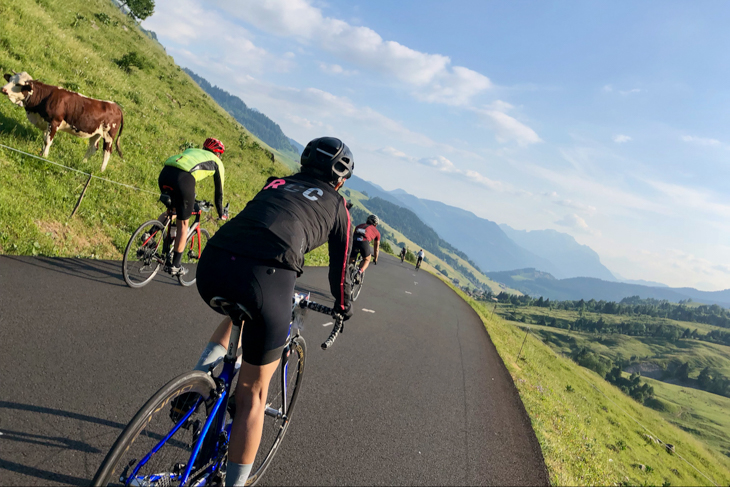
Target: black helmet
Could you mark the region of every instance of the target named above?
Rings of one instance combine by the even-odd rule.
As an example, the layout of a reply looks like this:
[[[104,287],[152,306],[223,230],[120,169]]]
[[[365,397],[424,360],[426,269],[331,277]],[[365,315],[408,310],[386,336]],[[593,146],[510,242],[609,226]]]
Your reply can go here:
[[[377,226],[379,223],[379,218],[375,215],[369,215],[367,219],[367,224],[373,225]]]
[[[301,156],[301,160],[302,172],[310,173],[321,179],[332,183],[336,183],[342,178],[347,179],[351,177],[354,169],[354,158],[348,147],[339,139],[332,137],[322,137],[310,141],[305,148]]]

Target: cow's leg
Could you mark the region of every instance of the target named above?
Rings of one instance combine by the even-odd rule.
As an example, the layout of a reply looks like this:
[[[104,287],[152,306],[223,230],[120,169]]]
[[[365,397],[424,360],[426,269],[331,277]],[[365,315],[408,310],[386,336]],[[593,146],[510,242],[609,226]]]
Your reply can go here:
[[[88,148],[83,160],[85,162],[94,155],[98,148],[99,141],[101,137],[101,134],[94,134],[89,140],[88,144]]]
[[[44,142],[44,146],[42,152],[42,157],[48,157],[49,151],[59,126],[61,122],[54,120],[49,123],[47,128],[45,132]]]
[[[112,149],[112,144],[113,140],[106,131],[102,136],[103,138],[103,161],[101,169],[101,172],[104,172],[111,155]]]

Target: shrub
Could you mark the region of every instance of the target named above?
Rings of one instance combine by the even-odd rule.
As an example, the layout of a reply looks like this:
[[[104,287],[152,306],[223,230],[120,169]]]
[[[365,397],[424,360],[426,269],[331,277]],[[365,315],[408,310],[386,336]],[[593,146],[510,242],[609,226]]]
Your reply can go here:
[[[127,73],[131,73],[133,67],[143,71],[151,65],[144,57],[140,55],[135,51],[130,51],[124,55],[119,59],[114,61],[119,67]]]
[[[382,250],[390,254],[392,254],[394,253],[388,241],[383,241],[380,247]]]

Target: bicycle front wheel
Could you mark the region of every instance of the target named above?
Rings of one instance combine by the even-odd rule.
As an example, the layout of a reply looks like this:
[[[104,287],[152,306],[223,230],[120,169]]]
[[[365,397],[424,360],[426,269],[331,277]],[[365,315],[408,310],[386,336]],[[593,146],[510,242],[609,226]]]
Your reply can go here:
[[[187,273],[183,275],[178,275],[178,280],[181,285],[186,286],[190,286],[196,282],[197,264],[204,248],[210,236],[207,230],[201,228],[199,235],[197,230],[189,232],[186,242],[186,247],[183,253],[181,262],[182,266],[187,269]]]
[[[362,289],[363,284],[364,280],[364,272],[359,277],[359,281],[360,282],[356,283],[356,278],[359,272],[359,265],[353,265],[351,269],[351,300],[356,302]]]
[[[198,371],[190,371],[174,379],[160,389],[139,411],[120,435],[99,468],[92,482],[93,486],[118,485],[135,485],[156,486],[179,485],[181,477],[190,458],[192,447],[200,434],[208,415],[205,401],[211,401],[216,387],[214,382],[208,374]],[[185,422],[175,431],[176,424],[171,418],[171,402],[180,395],[185,393],[191,405],[197,404],[195,410]],[[207,466],[207,462],[193,469],[190,479],[197,481]]]
[[[141,225],[132,235],[125,250],[123,258],[123,277],[128,286],[135,288],[139,288],[149,283],[157,273],[164,259],[162,252],[164,232],[165,226],[158,220],[150,220]]]
[[[287,431],[303,378],[306,352],[306,344],[302,336],[297,336],[290,341],[290,349],[284,351],[281,361],[271,380],[267,397],[265,418],[261,441],[249,478],[246,485],[256,485],[270,465]]]

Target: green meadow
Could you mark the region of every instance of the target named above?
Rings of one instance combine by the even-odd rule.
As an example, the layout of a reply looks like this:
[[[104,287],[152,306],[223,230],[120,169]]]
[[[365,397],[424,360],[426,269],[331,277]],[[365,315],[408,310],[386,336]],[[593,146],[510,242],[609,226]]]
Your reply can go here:
[[[290,175],[292,162],[257,139],[214,102],[179,68],[158,43],[147,37],[139,28],[108,1],[46,0],[19,2],[0,0],[0,16],[3,20],[0,32],[0,70],[4,73],[27,71],[33,78],[49,84],[65,87],[91,97],[118,102],[124,113],[124,127],[120,142],[124,159],[113,153],[106,171],[100,175],[101,150],[87,162],[82,162],[88,141],[63,133],[57,134],[48,159],[62,165],[146,190],[142,192],[93,178],[76,216],[69,218],[88,177],[0,147],[0,252],[7,254],[119,259],[133,230],[143,222],[159,215],[163,208],[157,201],[157,179],[164,160],[190,146],[200,147],[205,138],[211,136],[222,139],[227,149],[224,159],[226,174],[224,202],[229,202],[234,216],[262,186],[269,175]],[[24,109],[11,104],[4,95],[0,100],[0,144],[37,155],[42,149],[42,133],[27,121]],[[198,198],[213,200],[213,182],[206,180],[197,185]],[[203,224],[213,233],[220,223],[210,219]],[[317,262],[323,259],[323,249],[313,253],[310,260]],[[138,66],[125,63],[123,57],[131,53]]]
[[[553,485],[730,485],[730,458],[714,447],[717,443],[690,431],[676,419],[639,404],[594,372],[580,366],[531,334],[526,336],[524,324],[505,320],[493,311],[494,304],[476,301],[455,289],[478,313],[517,387],[541,446]],[[726,425],[727,421],[720,418],[726,403],[716,405],[708,403],[701,413],[696,409],[686,414],[705,414],[708,422],[713,421]],[[676,452],[670,453],[657,439],[674,446]],[[664,399],[665,391],[657,387],[659,397]],[[636,344],[636,351],[651,351]]]

